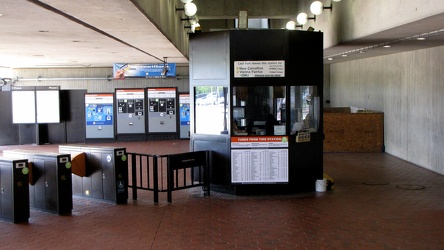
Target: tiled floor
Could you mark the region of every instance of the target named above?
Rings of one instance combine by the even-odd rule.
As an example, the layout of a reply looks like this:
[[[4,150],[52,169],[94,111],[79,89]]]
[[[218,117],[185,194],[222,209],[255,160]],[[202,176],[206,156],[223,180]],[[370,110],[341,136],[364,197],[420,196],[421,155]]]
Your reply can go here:
[[[161,192],[159,204],[154,204],[151,191],[140,192],[137,202],[129,199],[127,205],[118,205],[84,198],[74,197],[73,215],[61,216],[31,209],[30,223],[16,224],[0,221],[0,249],[444,249],[444,176],[423,169],[387,154],[329,153],[324,155],[324,171],[335,179],[335,189],[324,193],[309,193],[281,196],[239,197],[214,192],[205,197],[199,187],[175,192],[172,205],[166,202],[166,194]],[[159,154],[184,152],[188,150],[188,140],[117,144],[126,147],[128,152],[152,153]],[[42,151],[58,151],[55,145],[27,146]],[[0,151],[4,149],[9,147],[0,147]]]

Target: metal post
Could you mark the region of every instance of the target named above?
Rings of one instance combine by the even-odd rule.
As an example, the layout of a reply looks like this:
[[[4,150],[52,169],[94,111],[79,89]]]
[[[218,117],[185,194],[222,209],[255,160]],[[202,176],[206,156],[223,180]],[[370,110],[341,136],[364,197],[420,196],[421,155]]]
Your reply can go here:
[[[137,180],[136,163],[136,155],[133,153],[131,153],[132,169],[132,186],[133,200],[137,200]]]
[[[154,197],[154,202],[157,203],[159,202],[159,197],[158,192],[159,194],[158,181],[158,159],[156,155],[154,156],[153,157],[153,173]]]
[[[173,177],[172,169],[170,163],[170,156],[168,156],[167,159],[167,201],[170,203],[172,203],[172,197],[173,181],[174,175]]]

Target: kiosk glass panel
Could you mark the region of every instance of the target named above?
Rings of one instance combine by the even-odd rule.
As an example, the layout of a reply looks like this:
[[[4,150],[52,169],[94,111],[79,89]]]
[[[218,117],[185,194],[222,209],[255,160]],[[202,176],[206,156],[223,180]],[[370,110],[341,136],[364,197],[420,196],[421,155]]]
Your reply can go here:
[[[195,108],[195,132],[199,134],[211,134],[215,135],[227,133],[228,100],[230,98],[227,98],[228,88],[220,86],[199,86],[195,88],[194,92],[195,94],[194,98]]]
[[[232,122],[232,135],[285,135],[286,133],[285,127],[286,123],[286,86],[238,86],[233,88],[233,103],[231,120]]]
[[[319,108],[320,102],[317,91],[317,86],[290,86],[290,111],[291,133],[294,134],[301,130],[308,130],[311,132],[317,132],[319,125],[319,118],[320,112]]]

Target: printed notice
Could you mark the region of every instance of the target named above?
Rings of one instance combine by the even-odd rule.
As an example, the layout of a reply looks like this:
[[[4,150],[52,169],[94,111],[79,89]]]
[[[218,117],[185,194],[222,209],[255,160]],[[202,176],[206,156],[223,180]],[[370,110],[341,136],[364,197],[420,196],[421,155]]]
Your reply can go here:
[[[234,78],[250,78],[273,77],[285,77],[285,60],[276,60],[272,61],[234,61]]]
[[[276,183],[283,183],[288,182],[288,149],[231,149],[231,177],[232,183],[245,184]]]

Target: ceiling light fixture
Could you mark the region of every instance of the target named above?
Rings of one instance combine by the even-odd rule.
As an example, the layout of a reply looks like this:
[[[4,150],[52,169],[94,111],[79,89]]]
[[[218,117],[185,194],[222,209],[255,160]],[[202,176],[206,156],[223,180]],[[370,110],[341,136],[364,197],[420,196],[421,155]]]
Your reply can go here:
[[[286,29],[291,30],[295,30],[297,28],[303,28],[303,25],[297,25],[295,21],[288,21],[286,25]]]
[[[177,8],[176,6],[176,12],[179,11],[184,11],[185,15],[188,16],[192,16],[196,14],[197,12],[197,6],[192,1],[181,1],[185,4],[183,8]]]
[[[318,15],[322,14],[323,10],[326,9],[330,9],[332,12],[332,8],[333,6],[331,5],[327,7],[324,6],[322,2],[318,1],[314,1],[310,6],[310,10],[314,15]]]
[[[305,13],[300,13],[298,14],[296,19],[299,24],[303,25],[307,23],[309,21],[307,20],[312,20],[316,21],[316,16],[312,17],[307,17],[309,16]]]
[[[190,16],[192,16],[196,14],[197,12],[197,7],[194,3],[190,2],[184,5],[184,9],[185,15]]]

